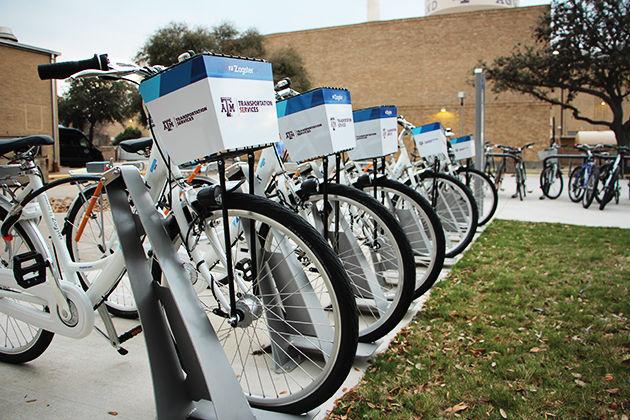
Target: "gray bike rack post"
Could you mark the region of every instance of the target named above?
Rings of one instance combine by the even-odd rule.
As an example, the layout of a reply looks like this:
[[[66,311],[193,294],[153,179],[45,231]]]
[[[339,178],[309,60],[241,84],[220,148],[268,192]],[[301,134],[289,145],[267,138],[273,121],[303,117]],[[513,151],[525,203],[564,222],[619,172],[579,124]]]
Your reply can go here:
[[[485,160],[485,74],[483,68],[476,68],[474,71],[475,80],[474,84],[475,88],[475,157],[474,162],[477,170],[484,171],[485,165],[484,158]],[[478,204],[480,213],[483,208],[483,192],[481,183],[476,182],[474,186],[474,196]]]
[[[181,419],[185,418],[229,420],[252,419],[311,419],[312,415],[296,416],[251,408],[238,382],[216,334],[209,321],[189,280],[185,277],[178,261],[176,251],[167,233],[162,217],[158,212],[136,167],[124,166],[116,169],[118,175],[107,186],[114,222],[121,246],[131,286],[143,329],[152,376],[156,409],[158,419]],[[143,231],[146,235],[165,279],[160,283],[154,278],[153,261],[146,256],[141,239]],[[133,201],[138,217],[133,216],[128,199]]]

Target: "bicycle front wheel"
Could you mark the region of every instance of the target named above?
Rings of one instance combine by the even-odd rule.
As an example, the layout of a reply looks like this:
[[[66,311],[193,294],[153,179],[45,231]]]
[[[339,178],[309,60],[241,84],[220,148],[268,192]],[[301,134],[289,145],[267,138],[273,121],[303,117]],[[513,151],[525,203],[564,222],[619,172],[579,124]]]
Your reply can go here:
[[[426,197],[436,211],[444,229],[446,244],[446,257],[451,258],[462,252],[472,241],[478,225],[479,218],[477,205],[471,191],[465,185],[455,178],[449,175],[427,171],[417,175],[417,181],[416,190]]]
[[[414,299],[418,298],[431,288],[437,279],[443,267],[445,251],[445,243],[444,232],[439,218],[428,201],[412,188],[397,181],[384,177],[377,179],[376,197],[397,219],[410,242],[416,259],[416,283],[414,295]],[[368,193],[374,193],[374,182],[371,178],[369,185],[361,185],[361,189]]]
[[[228,297],[229,285],[225,263],[209,256],[216,251],[217,237],[223,247],[222,209],[198,208],[200,225],[195,238],[196,246],[208,256],[204,259],[211,267],[215,289],[207,289],[198,294],[202,304],[208,308],[208,316],[247,398],[252,406],[289,413],[304,413],[318,406],[331,397],[344,381],[352,365],[358,342],[357,312],[348,277],[339,259],[316,231],[304,220],[289,210],[266,198],[240,193],[229,193],[225,202],[230,222],[230,232],[233,239],[230,250],[234,264],[236,307],[242,317],[236,326],[230,325],[218,305],[217,291]],[[251,251],[252,245],[256,251],[254,265]],[[253,225],[256,239],[249,236]]]
[[[345,269],[349,274],[359,313],[359,338],[361,342],[372,342],[386,335],[400,322],[406,313],[413,298],[416,280],[414,255],[410,243],[395,217],[382,205],[372,197],[356,188],[338,184],[328,184],[328,205],[325,209],[322,191],[307,198],[311,204],[304,215],[320,232],[324,232],[324,210],[328,213],[328,239],[339,256]]]
[[[557,168],[552,165],[547,165],[543,170],[540,175],[540,182],[542,191],[545,196],[550,199],[557,199],[561,195],[563,188],[563,179],[561,173]]]
[[[473,168],[460,167],[457,171],[460,180],[473,192],[478,208],[479,218],[478,225],[483,226],[491,219],[496,211],[498,204],[498,194],[497,189],[493,181],[488,175],[483,172]]]
[[[585,209],[589,208],[593,201],[597,192],[597,187],[599,179],[599,168],[593,164],[586,180],[586,185],[582,199],[582,204]]]
[[[578,166],[573,169],[570,176],[569,181],[568,192],[570,200],[576,203],[580,201],[584,193],[583,182],[583,170],[582,166]]]

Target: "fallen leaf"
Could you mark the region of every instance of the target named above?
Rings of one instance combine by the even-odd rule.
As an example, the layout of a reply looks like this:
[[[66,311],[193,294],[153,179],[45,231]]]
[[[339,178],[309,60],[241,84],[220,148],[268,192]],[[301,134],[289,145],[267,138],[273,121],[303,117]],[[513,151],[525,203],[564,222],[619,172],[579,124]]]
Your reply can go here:
[[[502,418],[507,419],[507,414],[504,409],[501,408],[499,411]]]
[[[609,382],[613,380],[614,380],[614,376],[611,374],[606,374],[603,379],[605,379],[603,380]]]
[[[619,388],[613,388],[611,389],[607,389],[606,391],[610,394],[617,394],[619,392]]]
[[[36,399],[29,399],[31,400],[27,400],[24,402],[29,403],[35,402],[38,400]]]
[[[578,379],[575,379],[574,381],[578,387],[583,387],[587,384],[586,383]]]
[[[114,411],[109,411],[108,414],[112,416],[117,416],[118,414],[118,412]]]
[[[465,410],[470,407],[468,405],[462,402],[459,403],[445,410],[445,411],[447,414],[456,413]]]
[[[572,377],[573,376],[576,378],[581,378],[582,376],[581,374],[577,373],[572,373]]]
[[[538,347],[534,347],[532,348],[531,348],[529,352],[532,353],[536,353],[544,351],[540,348]]]

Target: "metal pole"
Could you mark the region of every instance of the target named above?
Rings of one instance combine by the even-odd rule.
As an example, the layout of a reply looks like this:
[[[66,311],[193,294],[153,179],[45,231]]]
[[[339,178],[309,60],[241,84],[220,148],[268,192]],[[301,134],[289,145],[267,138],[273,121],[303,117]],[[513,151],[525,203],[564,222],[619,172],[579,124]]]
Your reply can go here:
[[[475,161],[475,165],[478,170],[484,170],[484,148],[485,140],[484,136],[485,124],[485,76],[483,68],[477,68],[474,70],[475,80]]]

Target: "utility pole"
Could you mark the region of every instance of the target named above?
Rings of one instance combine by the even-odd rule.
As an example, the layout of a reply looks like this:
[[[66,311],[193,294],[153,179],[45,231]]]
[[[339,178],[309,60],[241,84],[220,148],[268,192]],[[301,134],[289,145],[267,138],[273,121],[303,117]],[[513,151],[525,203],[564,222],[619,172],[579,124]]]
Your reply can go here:
[[[465,135],[464,130],[464,100],[467,94],[463,91],[459,91],[461,92],[458,92],[458,97],[460,100],[460,136],[464,136]]]

